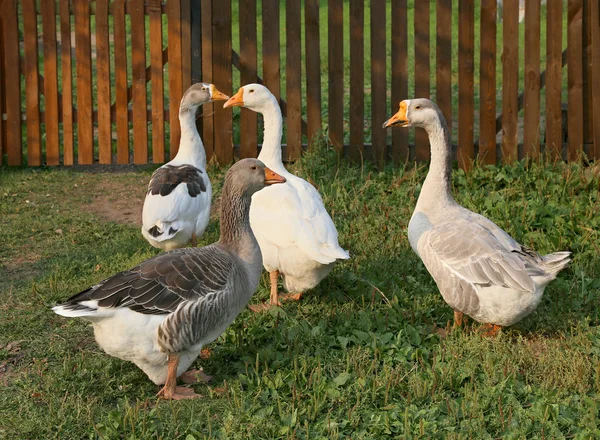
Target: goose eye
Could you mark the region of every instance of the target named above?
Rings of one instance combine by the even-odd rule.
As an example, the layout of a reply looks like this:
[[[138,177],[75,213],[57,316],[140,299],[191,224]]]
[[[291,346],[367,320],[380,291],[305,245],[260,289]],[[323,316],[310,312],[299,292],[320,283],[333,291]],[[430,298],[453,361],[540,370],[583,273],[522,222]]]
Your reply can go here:
[[[256,170],[258,168],[256,166],[252,166],[251,168],[252,170]]]
[[[206,87],[204,87],[203,86],[202,91],[205,91],[206,89]]]
[[[254,93],[254,89],[252,89],[248,92],[253,93]]]
[[[422,107],[420,105],[416,105],[415,108],[415,109],[419,109]]]

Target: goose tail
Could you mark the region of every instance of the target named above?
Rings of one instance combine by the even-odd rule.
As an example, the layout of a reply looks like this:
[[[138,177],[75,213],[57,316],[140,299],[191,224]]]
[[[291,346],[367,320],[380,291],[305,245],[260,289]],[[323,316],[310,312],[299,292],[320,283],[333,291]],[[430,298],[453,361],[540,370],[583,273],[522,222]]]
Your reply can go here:
[[[571,260],[571,252],[565,251],[559,252],[552,253],[542,256],[547,272],[555,276],[563,269],[568,265]]]
[[[148,235],[152,240],[159,242],[171,239],[176,235],[179,230],[172,222],[164,222],[159,220],[151,227],[146,229],[145,227],[142,228],[144,235]]]

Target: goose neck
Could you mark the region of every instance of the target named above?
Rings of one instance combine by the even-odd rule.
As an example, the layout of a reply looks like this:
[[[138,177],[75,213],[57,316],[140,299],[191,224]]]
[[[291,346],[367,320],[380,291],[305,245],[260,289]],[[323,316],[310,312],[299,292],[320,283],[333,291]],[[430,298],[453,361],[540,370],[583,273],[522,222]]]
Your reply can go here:
[[[243,255],[252,253],[254,247],[257,246],[256,240],[250,226],[249,216],[251,197],[247,196],[242,189],[238,188],[233,185],[225,185],[223,189],[221,204],[220,233],[220,243],[236,254],[244,259]]]
[[[188,107],[181,109],[179,115],[181,134],[179,149],[176,158],[184,162],[193,164],[198,167],[202,168],[206,168],[206,155],[203,143],[197,129],[196,122],[196,108]]]
[[[262,161],[265,165],[277,172],[279,172],[283,166],[281,148],[281,141],[283,129],[282,116],[279,105],[275,97],[271,95],[271,99],[266,102],[258,111],[263,115],[264,121],[264,135],[263,144],[258,159]]]

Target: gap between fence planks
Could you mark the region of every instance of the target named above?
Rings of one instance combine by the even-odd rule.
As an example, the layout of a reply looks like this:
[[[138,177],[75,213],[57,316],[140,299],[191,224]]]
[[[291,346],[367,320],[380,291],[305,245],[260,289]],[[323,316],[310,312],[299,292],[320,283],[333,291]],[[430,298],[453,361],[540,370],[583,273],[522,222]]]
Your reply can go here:
[[[387,155],[386,129],[381,126],[386,119],[386,48],[386,7],[385,0],[371,0],[371,107],[372,155],[375,162],[380,168],[384,165]]]
[[[361,0],[351,0],[350,5],[350,103],[350,108],[349,113],[350,121],[350,139],[349,158],[355,162],[361,162],[364,158],[364,40],[363,36],[364,32],[364,2]]]
[[[414,59],[415,83],[415,97],[422,98],[430,98],[430,61],[429,57],[430,47],[429,29],[430,15],[430,2],[426,1],[415,2],[414,11],[414,35],[415,55]],[[429,160],[430,154],[428,134],[422,129],[418,127],[415,131],[415,159],[418,161],[424,161]]]
[[[502,158],[504,163],[510,163],[518,160],[518,40],[515,38],[505,38],[503,41],[503,52],[502,57],[503,61],[502,78],[503,83],[502,92]],[[519,0],[506,0],[503,7],[503,35],[518,35],[518,20]]]
[[[301,123],[302,119],[301,108],[301,47],[299,43],[301,36],[301,7],[300,2],[294,1],[286,3],[286,93],[287,103],[286,120],[287,134],[286,138],[287,150],[287,156],[284,160],[292,160],[297,159],[300,155],[302,147],[302,136]]]
[[[306,69],[306,91],[307,125],[308,129],[307,136],[309,145],[314,141],[317,135],[322,130],[321,115],[321,82],[320,59],[319,9],[319,0],[305,0],[305,39]]]
[[[452,30],[452,0],[438,0],[436,7],[436,64],[435,68],[436,72],[436,102],[445,117],[450,133],[452,137]]]

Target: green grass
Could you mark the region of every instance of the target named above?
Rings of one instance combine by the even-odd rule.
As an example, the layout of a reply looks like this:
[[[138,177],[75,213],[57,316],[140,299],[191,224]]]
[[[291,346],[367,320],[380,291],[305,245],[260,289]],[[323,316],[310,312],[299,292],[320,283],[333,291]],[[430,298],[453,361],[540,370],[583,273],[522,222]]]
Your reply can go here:
[[[138,211],[142,206],[131,197],[141,197],[152,168],[131,168],[125,172],[93,172],[82,169],[0,169],[0,213],[2,236],[0,266],[0,438],[126,438],[130,439],[275,438],[590,438],[600,436],[600,220],[598,216],[600,179],[598,171],[575,164],[519,164],[454,172],[453,185],[458,202],[493,219],[521,242],[543,253],[568,249],[574,252],[574,262],[548,288],[537,311],[493,340],[480,337],[475,324],[444,337],[440,333],[453,316],[421,262],[409,247],[405,230],[427,169],[423,166],[380,170],[341,163],[332,151],[320,147],[290,168],[302,176],[309,177],[318,187],[340,233],[340,243],[352,253],[352,259],[339,263],[331,274],[299,304],[289,304],[261,316],[245,310],[211,347],[211,358],[194,363],[216,377],[214,384],[194,387],[206,398],[185,402],[155,401],[156,388],[135,365],[107,356],[96,345],[90,325],[81,320],[63,319],[48,308],[98,281],[158,253],[142,239],[137,222],[117,222],[109,215],[97,215],[101,201]],[[202,240],[205,244],[217,239],[219,222],[214,218]],[[268,299],[267,280],[264,276],[252,303]],[[211,169],[211,176],[218,199],[224,170]]]

